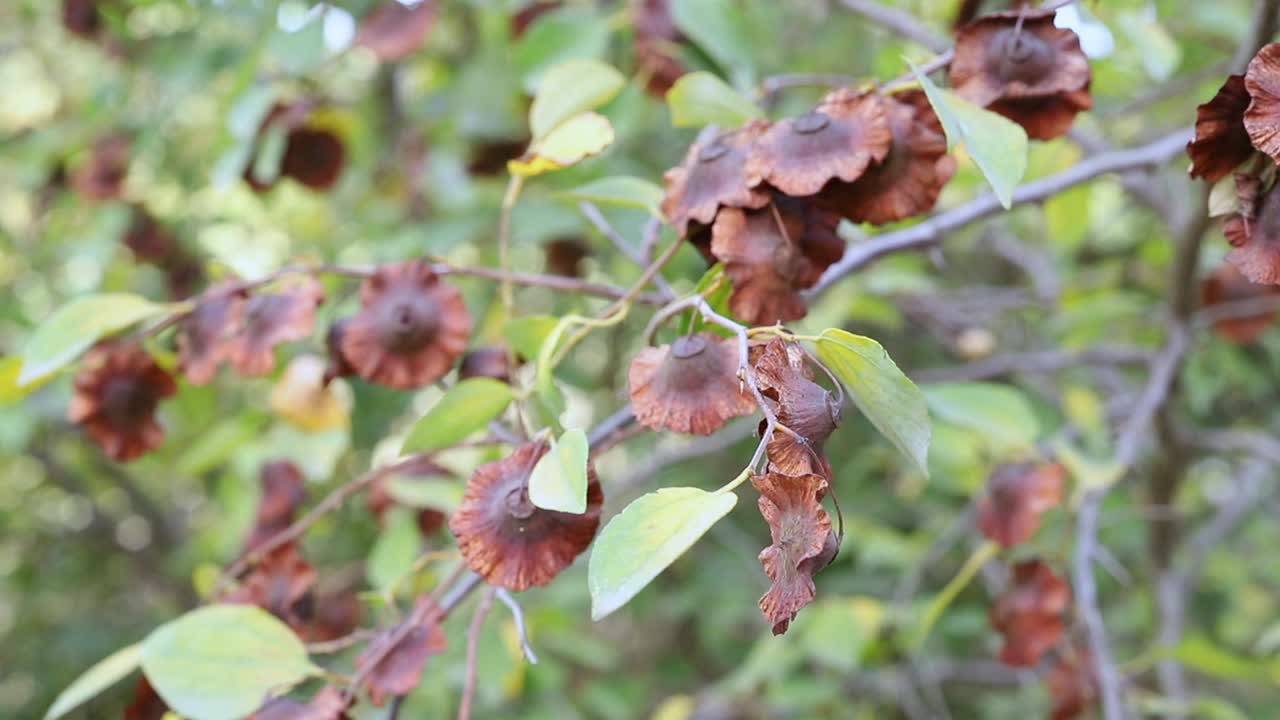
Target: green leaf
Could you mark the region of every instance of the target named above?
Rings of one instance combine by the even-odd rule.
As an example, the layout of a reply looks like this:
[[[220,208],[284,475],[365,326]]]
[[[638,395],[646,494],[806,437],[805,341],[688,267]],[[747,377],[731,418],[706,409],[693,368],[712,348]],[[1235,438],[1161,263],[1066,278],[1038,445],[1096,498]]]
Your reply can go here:
[[[678,558],[736,505],[737,497],[733,492],[716,493],[690,487],[662,488],[638,498],[608,523],[595,541],[589,563],[588,582],[592,603],[592,618],[599,620],[626,604],[660,573]]]
[[[585,513],[587,505],[588,470],[587,464],[589,451],[587,437],[583,430],[571,429],[565,432],[538,461],[531,474],[528,485],[529,500],[536,506],[545,509],[576,514]]]
[[[919,389],[897,366],[879,343],[872,339],[837,329],[823,330],[817,345],[817,353],[820,360],[840,381],[848,391],[854,403],[873,425],[901,451],[927,478],[928,474],[927,456],[931,435],[930,419],[924,396]]]
[[[1156,18],[1154,12],[1140,11],[1129,11],[1118,14],[1118,24],[1134,45],[1150,78],[1158,82],[1165,82],[1175,73],[1182,60],[1182,49],[1169,32]]]
[[[451,446],[484,427],[502,413],[514,397],[511,387],[505,383],[489,378],[470,378],[461,381],[448,390],[430,410],[416,422],[407,435],[402,448],[403,453],[434,451]]]
[[[325,42],[324,31],[324,13],[316,13],[315,17],[311,18],[300,28],[292,32],[287,32],[279,28],[275,29],[269,37],[267,43],[267,49],[272,59],[290,75],[301,75],[315,68],[327,59],[328,53]]]
[[[38,328],[28,341],[22,353],[22,368],[17,380],[17,386],[22,387],[54,372],[71,362],[100,339],[136,323],[176,309],[174,305],[154,303],[138,295],[122,293],[110,293],[83,296],[76,298],[58,310]]]
[[[18,381],[23,365],[23,358],[18,355],[0,357],[0,407],[17,402],[40,387],[48,377],[42,378],[24,385],[19,385]]]
[[[700,127],[714,124],[726,129],[736,128],[755,118],[763,117],[763,112],[756,104],[736,91],[714,75],[704,70],[687,74],[678,79],[665,96],[672,118],[672,124],[676,127]]]
[[[734,80],[744,85],[754,85],[754,67],[757,53],[753,47],[743,21],[743,5],[733,0],[672,0],[670,10],[673,21],[685,36],[689,38],[724,68],[742,76]]]
[[[119,650],[92,666],[59,694],[45,715],[43,720],[56,720],[99,694],[132,673],[140,665],[142,648],[141,644],[134,644]]]
[[[724,263],[716,263],[707,270],[695,286],[694,293],[703,295],[704,299],[713,310],[726,317],[733,317],[728,305],[729,298],[733,287],[724,272]],[[691,332],[691,325],[703,326],[700,313],[695,310],[690,310],[683,315],[679,330],[681,336]],[[725,328],[715,325],[704,325],[707,330],[732,338],[733,333]]]
[[[254,179],[261,183],[266,184],[272,183],[278,178],[287,144],[288,131],[283,123],[276,122],[271,124],[266,130],[256,156],[252,170]]]
[[[515,318],[508,321],[503,328],[503,336],[517,354],[527,361],[534,360],[538,357],[543,344],[559,323],[559,318],[548,315],[535,315]]]
[[[574,200],[581,200],[600,204],[642,209],[661,219],[661,213],[659,207],[664,195],[663,190],[655,184],[639,178],[627,176],[614,176],[596,180],[564,192],[557,194],[562,197]]]
[[[305,646],[293,631],[269,613],[255,606],[220,604],[199,608],[157,628],[142,643],[141,664],[148,681],[175,712],[192,720],[238,720],[258,708],[271,693],[278,693],[321,671],[309,661]]]
[[[253,140],[276,99],[276,89],[274,85],[266,84],[259,84],[250,87],[240,94],[228,112],[226,118],[226,126],[231,135],[242,140]]]
[[[544,140],[555,130],[574,118],[603,105],[617,95],[626,84],[626,78],[611,65],[597,60],[585,59],[574,59],[555,65],[547,70],[542,79],[530,110],[530,127],[535,146]]]
[[[609,25],[605,18],[584,8],[566,7],[539,17],[520,38],[514,49],[512,62],[519,71],[524,89],[530,93],[536,93],[548,69],[565,60],[602,57],[608,49]]]
[[[1033,408],[1023,394],[1012,386],[990,383],[971,382],[928,385],[924,391],[929,407],[936,417],[958,426],[975,431],[987,439],[995,449],[1025,449],[1033,446],[1039,435],[1039,424]]]
[[[603,152],[614,140],[614,131],[608,119],[598,113],[585,112],[571,118],[558,126],[541,139],[536,141],[522,157],[508,162],[508,169],[511,173],[524,176],[533,176],[561,169],[573,165],[586,158]]]
[[[415,512],[406,508],[391,508],[385,515],[385,524],[366,561],[366,572],[370,585],[380,592],[385,592],[392,588],[411,568],[419,555],[421,543]]]
[[[393,477],[387,486],[388,493],[397,503],[411,507],[423,509],[431,509],[446,513],[450,513],[460,505],[464,491],[463,486],[459,483],[439,478],[419,478]]]
[[[982,172],[1001,203],[1007,209],[1011,207],[1013,191],[1026,172],[1028,153],[1028,138],[1023,128],[1002,116],[979,107],[950,91],[939,88],[913,64],[908,61],[944,127],[950,151],[961,143]]]

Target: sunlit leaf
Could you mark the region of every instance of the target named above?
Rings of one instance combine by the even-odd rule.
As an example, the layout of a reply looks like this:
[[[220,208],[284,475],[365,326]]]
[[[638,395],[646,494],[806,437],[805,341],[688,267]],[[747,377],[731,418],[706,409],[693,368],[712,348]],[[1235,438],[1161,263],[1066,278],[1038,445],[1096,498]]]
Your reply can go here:
[[[381,592],[385,592],[396,584],[411,568],[419,554],[421,543],[415,512],[409,509],[393,507],[384,514],[384,526],[370,552],[365,564],[365,572],[371,586]]]
[[[668,92],[666,98],[674,127],[700,127],[713,124],[726,129],[736,128],[755,118],[763,117],[763,113],[758,106],[709,72],[699,71],[683,75]]]
[[[818,359],[832,371],[849,393],[854,403],[873,425],[901,451],[924,475],[928,476],[928,451],[931,434],[930,418],[924,396],[916,385],[900,370],[880,344],[874,340],[837,329],[827,329],[821,334],[817,347]]]
[[[700,47],[725,69],[733,71],[741,77],[734,77],[736,83],[754,84],[754,67],[758,53],[753,47],[743,24],[743,6],[733,0],[672,0],[670,7],[672,19],[681,32]]]
[[[929,408],[938,419],[975,431],[984,437],[997,449],[1026,449],[1033,446],[1039,435],[1039,423],[1034,410],[1022,392],[1009,385],[980,382],[930,384],[923,389]]]
[[[141,663],[142,644],[134,644],[121,649],[95,664],[81,675],[70,685],[60,693],[44,716],[44,720],[56,720],[99,694],[132,673]]]
[[[18,387],[22,387],[59,369],[74,360],[101,338],[140,322],[174,310],[175,305],[157,304],[137,295],[120,293],[80,296],[62,307],[37,328],[22,351],[22,367],[17,380]]]
[[[422,509],[430,509],[450,513],[460,505],[464,491],[462,484],[439,478],[423,479],[419,478],[393,477],[387,486],[388,495],[398,503],[407,506]]]
[[[537,358],[542,347],[548,336],[552,333],[559,322],[559,318],[548,315],[534,315],[515,318],[507,322],[503,329],[503,336],[517,354],[526,360],[533,360]]]
[[[535,146],[543,145],[552,133],[575,118],[606,103],[618,94],[625,85],[626,79],[617,69],[601,61],[589,59],[574,59],[556,65],[547,70],[543,76],[530,110],[530,128]],[[574,132],[584,132],[581,127]]]
[[[596,180],[561,193],[562,197],[574,200],[583,200],[604,205],[611,205],[644,209],[657,217],[661,217],[659,206],[663,197],[663,190],[655,184],[639,178],[627,176],[614,176]]]
[[[24,385],[19,385],[18,381],[23,365],[23,357],[16,355],[0,357],[0,407],[17,402],[41,386],[50,376],[39,378]]]
[[[975,105],[951,91],[940,89],[913,64],[912,69],[944,127],[950,151],[962,144],[988,181],[1004,208],[1011,208],[1013,191],[1026,173],[1028,152],[1028,138],[1022,127],[1004,117]]]
[[[539,17],[520,38],[513,51],[513,63],[520,71],[523,87],[528,92],[535,94],[549,69],[566,60],[602,57],[608,49],[609,27],[606,18],[585,8],[566,7]]]
[[[714,311],[726,317],[733,317],[728,305],[729,298],[733,287],[725,274],[723,263],[716,263],[705,272],[694,288],[694,293],[703,295],[705,301]],[[732,331],[717,325],[702,324],[700,312],[692,309],[683,315],[680,326],[680,335],[688,334],[694,326],[728,337],[733,337]]]
[[[428,452],[449,447],[484,427],[499,416],[515,396],[508,384],[489,378],[468,378],[457,383],[421,418],[417,421],[407,435],[402,448],[403,453]]]
[[[594,112],[586,112],[569,119],[540,140],[535,142],[522,157],[508,162],[508,170],[516,175],[533,176],[561,169],[604,151],[614,141],[614,131],[608,119]]]
[[[538,507],[567,513],[580,514],[586,511],[587,503],[588,471],[587,465],[589,448],[586,433],[578,429],[571,429],[564,432],[538,462],[531,473],[528,485],[529,500]]]
[[[148,680],[168,705],[177,713],[192,720],[238,720],[258,708],[271,693],[279,693],[321,671],[309,661],[305,646],[295,633],[271,614],[255,606],[221,604],[198,608],[156,629],[142,643],[141,664]]]
[[[735,506],[738,497],[732,492],[716,493],[690,487],[662,488],[638,498],[608,523],[595,541],[589,563],[588,582],[592,603],[592,618],[599,620],[623,606],[688,549]]]

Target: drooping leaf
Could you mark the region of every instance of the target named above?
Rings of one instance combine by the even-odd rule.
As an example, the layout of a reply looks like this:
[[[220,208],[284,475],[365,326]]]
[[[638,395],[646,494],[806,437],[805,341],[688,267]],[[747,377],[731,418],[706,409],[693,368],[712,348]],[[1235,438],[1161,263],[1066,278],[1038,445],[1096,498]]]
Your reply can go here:
[[[1033,408],[1025,396],[1014,387],[995,383],[968,382],[928,385],[924,391],[930,410],[941,420],[975,431],[987,439],[995,449],[1024,449],[1033,446],[1039,434],[1039,424]]]
[[[1006,209],[1011,207],[1013,191],[1026,173],[1028,153],[1028,138],[1022,127],[1000,115],[977,106],[951,91],[939,88],[912,63],[912,69],[944,127],[950,151],[961,143],[982,172],[1001,203]]]
[[[22,387],[59,369],[74,360],[100,339],[134,324],[175,309],[174,305],[156,304],[138,295],[123,293],[109,293],[78,297],[62,307],[38,327],[22,351],[22,367],[17,380],[17,386]]]
[[[663,197],[663,190],[651,182],[631,176],[614,176],[596,180],[564,192],[560,196],[574,200],[583,200],[604,205],[611,205],[644,209],[657,217],[661,217],[659,206]]]
[[[523,156],[508,162],[508,170],[514,174],[525,176],[534,176],[568,167],[586,158],[603,152],[614,141],[614,131],[608,119],[598,113],[584,112],[565,121],[533,144]]]
[[[608,48],[609,26],[606,18],[585,8],[566,7],[539,17],[527,30],[514,48],[513,63],[519,69],[524,89],[531,93],[537,92],[548,70],[567,60],[602,57]]]
[[[402,453],[427,452],[448,447],[464,439],[471,434],[483,428],[503,412],[514,396],[511,386],[497,380],[481,377],[462,380],[448,390],[432,408],[414,424],[403,443]]]
[[[599,620],[626,604],[732,509],[738,497],[732,492],[716,493],[690,487],[662,488],[638,498],[608,523],[595,542],[589,562],[588,582],[592,603],[592,618]]]
[[[142,643],[141,664],[149,682],[174,711],[192,720],[238,720],[259,707],[271,692],[278,693],[321,671],[308,660],[306,648],[294,632],[271,614],[255,606],[221,604],[199,608],[157,628]]]
[[[666,99],[674,127],[701,127],[714,124],[726,129],[736,128],[755,118],[763,117],[763,113],[758,106],[709,72],[698,71],[681,76],[667,93]]]
[[[565,431],[536,464],[530,476],[528,487],[529,500],[538,507],[567,513],[580,514],[586,511],[587,503],[588,471],[587,465],[589,448],[586,433],[578,428]]]
[[[57,720],[118,682],[130,674],[140,665],[142,648],[141,644],[134,644],[119,650],[100,661],[87,670],[59,694],[44,716],[44,720]]]
[[[543,76],[530,110],[530,127],[535,146],[542,143],[557,129],[578,117],[605,104],[618,94],[625,85],[625,77],[616,69],[607,63],[590,59],[572,59],[549,68]]]
[[[817,347],[818,357],[844,385],[855,405],[882,434],[887,438],[927,477],[928,473],[927,457],[931,434],[931,426],[925,397],[918,388],[897,366],[877,341],[836,329],[827,329],[821,334]]]
[[[421,544],[415,513],[409,509],[392,507],[384,516],[384,526],[366,561],[366,574],[371,586],[380,592],[385,592],[396,584],[410,569],[418,556]]]

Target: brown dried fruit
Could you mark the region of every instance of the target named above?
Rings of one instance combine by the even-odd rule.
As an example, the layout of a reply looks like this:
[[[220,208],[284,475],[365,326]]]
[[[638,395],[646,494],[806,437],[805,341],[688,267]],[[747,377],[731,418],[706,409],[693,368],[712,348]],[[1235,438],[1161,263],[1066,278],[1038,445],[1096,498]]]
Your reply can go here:
[[[1262,47],[1249,64],[1243,82],[1252,100],[1244,114],[1244,125],[1254,146],[1280,163],[1280,43],[1272,43]]]
[[[1077,644],[1059,654],[1057,661],[1045,676],[1045,683],[1053,702],[1050,720],[1073,720],[1084,716],[1098,701],[1098,683],[1092,653]]]
[[[721,207],[744,208],[761,208],[770,202],[770,195],[766,188],[753,188],[748,184],[747,168],[754,145],[767,126],[764,122],[753,122],[737,130],[691,145],[682,164],[664,173],[665,194],[661,209],[668,221],[682,237],[688,236],[690,222],[710,226]]]
[[[68,421],[82,426],[109,457],[122,461],[132,460],[162,444],[164,433],[154,414],[160,400],[177,393],[177,384],[171,376],[156,364],[146,350],[136,343],[123,341],[99,344],[89,352],[74,379],[74,392],[68,411]]]
[[[1280,293],[1280,287],[1273,285],[1260,285],[1252,283],[1231,264],[1222,264],[1201,284],[1201,303],[1204,308],[1244,301]],[[1255,314],[1215,320],[1212,325],[1214,332],[1223,338],[1238,344],[1248,344],[1257,340],[1271,325],[1276,315],[1276,310],[1265,310]]]
[[[360,291],[362,311],[344,324],[341,340],[341,355],[356,373],[367,380],[398,389],[416,388],[432,383],[447,373],[455,361],[466,349],[471,330],[471,317],[459,291],[441,281],[424,259],[382,266],[362,284]]]
[[[273,550],[258,562],[242,579],[239,586],[222,597],[221,602],[255,605],[273,614],[300,634],[305,632],[312,618],[314,608],[312,591],[317,578],[315,570],[302,556],[296,543],[289,542]]]
[[[678,79],[689,71],[678,55],[677,48],[686,39],[676,26],[671,13],[669,0],[631,0],[629,5],[634,31],[634,49],[639,76],[646,78],[645,89],[653,96],[663,98]]]
[[[881,224],[897,221],[923,213],[933,208],[942,189],[955,173],[955,158],[948,155],[946,138],[940,122],[921,90],[909,90],[892,94],[885,99],[887,116],[893,139],[891,149],[882,162],[869,168],[862,177],[850,184],[836,179],[828,183],[816,199],[820,205],[853,221]]]
[[[1065,468],[1061,464],[1025,462],[1000,465],[992,473],[988,481],[987,492],[977,503],[978,526],[983,535],[1006,548],[1020,544],[1031,538],[1039,528],[1042,514],[1062,503],[1066,474]]]
[[[528,479],[537,461],[549,449],[546,443],[530,443],[518,447],[506,458],[480,466],[471,477],[460,506],[450,518],[449,528],[458,539],[460,549],[467,565],[491,584],[517,592],[549,583],[584,551],[594,538],[599,525],[603,494],[593,466],[588,464],[587,510],[581,515],[547,510],[534,506],[528,496]]]
[[[304,339],[310,335],[313,328],[315,311],[324,301],[324,288],[315,278],[303,277],[277,293],[259,293],[250,297],[244,305],[241,327],[227,342],[226,357],[239,373],[246,376],[261,376],[270,372],[275,364],[274,347],[281,343]]]
[[[712,228],[711,253],[725,265],[725,271],[733,287],[729,302],[731,310],[738,319],[753,325],[766,325],[800,319],[807,313],[807,306],[800,290],[816,285],[824,270],[843,256],[844,243],[835,232],[840,219],[832,213],[820,210],[807,203],[778,197],[773,205],[757,210],[725,209],[719,213]]]
[[[427,657],[442,653],[446,647],[446,638],[439,624],[439,613],[428,607],[430,599],[421,599],[410,619],[423,618],[399,641],[392,645],[399,626],[390,628],[374,639],[359,657],[356,664],[358,671],[367,674],[367,687],[371,702],[376,706],[381,706],[388,696],[402,696],[411,692],[419,683]],[[390,650],[375,665],[369,665],[390,646]]]
[[[1038,560],[1030,560],[1014,565],[1010,584],[997,598],[990,612],[990,620],[993,628],[1004,636],[1005,643],[1000,656],[1001,662],[1014,667],[1028,667],[1036,665],[1042,656],[1062,639],[1065,628],[1063,617],[1071,598],[1070,588],[1064,580],[1055,575],[1049,566]]]
[[[247,293],[238,289],[239,283],[224,283],[206,290],[197,300],[195,307],[182,321],[178,335],[179,369],[185,378],[194,385],[206,385],[214,379],[221,364],[230,359],[231,339],[244,321]]]
[[[355,42],[359,46],[369,49],[382,61],[393,61],[405,58],[420,49],[436,19],[437,9],[434,0],[421,0],[418,4],[410,6],[394,0],[385,0],[362,18]]]
[[[488,378],[510,384],[513,369],[511,352],[505,347],[495,346],[478,348],[467,353],[463,357],[459,367],[459,379],[466,379],[480,377]]]
[[[772,625],[773,635],[784,634],[799,611],[815,599],[816,590],[812,575],[832,562],[838,549],[838,538],[832,529],[830,517],[820,503],[827,490],[827,480],[817,475],[788,476],[770,472],[763,476],[752,477],[752,482],[761,495],[758,501],[759,510],[770,526],[772,544],[760,553],[759,558],[773,585],[759,601],[761,610]]]
[[[1226,257],[1250,282],[1268,284],[1280,284],[1280,199],[1279,184],[1264,192],[1256,179],[1236,175],[1242,207],[1241,212],[1228,218],[1224,225],[1223,232],[1234,249]]]
[[[350,707],[351,701],[347,700],[342,690],[334,686],[328,685],[323,688],[305,704],[286,697],[275,698],[269,701],[246,720],[346,720],[347,716],[345,711]]]
[[[91,40],[95,39],[104,26],[100,5],[107,4],[102,0],[62,0],[62,24],[67,31],[80,37]]]
[[[544,248],[546,271],[551,274],[566,277],[582,278],[584,274],[582,266],[583,261],[591,256],[591,247],[586,241],[579,237],[573,236],[554,238],[547,242]]]
[[[889,152],[893,139],[884,98],[877,93],[858,93],[848,89],[838,89],[827,95],[815,109],[803,115],[775,123],[760,136],[755,152],[750,155],[746,168],[748,185],[753,188],[765,183],[790,196],[806,196],[816,194],[832,179],[851,183],[861,177],[871,164],[883,161]]]
[[[815,474],[830,478],[831,468],[823,452],[823,443],[840,423],[840,409],[831,393],[812,381],[803,351],[797,345],[777,337],[768,343],[759,354],[755,366],[756,379],[765,398],[770,401],[778,421],[788,430],[776,430],[767,448],[770,472],[791,476]]]
[[[1060,136],[1069,129],[1077,113],[1093,106],[1090,93],[1091,69],[1074,30],[1055,27],[1053,11],[1016,10],[989,14],[978,18],[958,31],[954,58],[950,67],[950,83],[957,93],[975,103],[1007,117],[1022,126],[1031,139],[1047,140]]]
[[[628,374],[631,402],[638,422],[651,429],[708,435],[723,427],[727,420],[755,412],[756,404],[737,376],[739,361],[737,342],[705,332],[677,339],[670,345],[643,348],[633,359]]]
[[[131,142],[128,136],[118,133],[103,137],[95,142],[89,156],[73,173],[72,186],[87,199],[98,201],[112,200],[121,197],[130,162]]]
[[[294,520],[296,512],[305,499],[305,479],[296,465],[287,461],[275,461],[263,465],[260,472],[261,491],[254,524],[245,543],[244,552],[249,552],[290,526]]]
[[[1194,138],[1187,144],[1187,151],[1192,161],[1189,173],[1192,178],[1202,178],[1209,182],[1215,182],[1226,176],[1253,154],[1254,148],[1244,123],[1244,117],[1251,99],[1246,89],[1244,75],[1230,75],[1211,100],[1198,106]]]
[[[290,131],[280,168],[281,177],[290,177],[313,190],[327,190],[335,184],[340,176],[345,162],[345,147],[340,138],[330,130],[302,127]]]
[[[140,675],[137,682],[133,701],[124,710],[124,720],[162,720],[169,711],[168,706],[151,685],[144,675]]]

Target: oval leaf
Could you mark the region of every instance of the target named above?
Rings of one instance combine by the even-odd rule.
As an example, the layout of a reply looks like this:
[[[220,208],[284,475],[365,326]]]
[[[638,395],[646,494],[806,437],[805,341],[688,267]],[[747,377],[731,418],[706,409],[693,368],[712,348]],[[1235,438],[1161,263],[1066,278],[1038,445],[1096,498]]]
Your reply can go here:
[[[45,715],[43,720],[56,720],[99,694],[131,673],[139,666],[141,659],[141,644],[134,644],[119,650],[94,665],[60,693]]]
[[[899,369],[880,344],[872,339],[837,329],[827,329],[821,334],[817,347],[818,357],[847,389],[854,403],[873,425],[928,477],[927,458],[931,434],[930,420],[925,399],[917,386]]]
[[[1033,446],[1039,434],[1038,420],[1029,402],[1021,392],[1010,386],[992,383],[969,382],[928,385],[924,393],[930,408],[937,417],[955,425],[975,431],[987,439],[996,449],[1018,449]]]
[[[673,125],[677,127],[700,127],[714,124],[726,129],[736,128],[753,119],[764,116],[758,106],[709,72],[699,71],[683,75],[667,93],[666,100],[671,113]]]
[[[156,629],[142,643],[141,664],[148,680],[173,711],[193,720],[238,720],[258,708],[270,693],[281,691],[321,671],[308,660],[306,648],[294,632],[269,613],[255,606],[222,604],[199,608]]]
[[[514,397],[511,387],[505,383],[489,378],[470,378],[461,381],[448,390],[445,394],[410,430],[402,447],[402,453],[434,451],[451,446],[484,427],[501,414]]]
[[[365,564],[366,575],[371,586],[376,590],[384,593],[393,588],[409,572],[418,556],[422,542],[417,523],[417,513],[406,508],[392,508],[385,516],[384,526],[370,552]]]
[[[519,158],[508,162],[508,170],[514,174],[525,176],[532,176],[561,169],[604,151],[614,141],[614,130],[608,119],[598,113],[584,112],[571,118],[533,144],[525,154]]]
[[[58,310],[36,330],[25,346],[22,355],[22,367],[16,383],[21,387],[48,375],[71,362],[100,339],[136,323],[175,309],[173,305],[154,303],[138,295],[123,293],[109,293],[78,297]]]
[[[715,493],[689,487],[662,488],[638,498],[608,523],[595,542],[589,562],[588,579],[593,619],[599,620],[626,604],[732,509],[738,500],[733,492]]]
[[[553,66],[542,75],[537,93],[530,109],[530,126],[535,145],[545,139],[555,130],[586,111],[600,107],[615,97],[625,85],[626,79],[618,70],[606,63],[591,59],[573,59]]]
[[[944,127],[950,149],[961,143],[982,172],[1001,203],[1007,209],[1011,207],[1013,191],[1026,172],[1028,153],[1028,138],[1022,127],[1000,115],[977,106],[950,91],[939,88],[912,63],[912,69]]]
[[[566,513],[581,514],[586,511],[588,478],[588,441],[584,430],[570,429],[565,432],[539,460],[531,474],[528,485],[529,500],[537,507]]]
[[[659,206],[663,197],[663,190],[654,184],[642,179],[628,176],[616,176],[597,180],[559,194],[562,197],[602,204],[643,209],[657,217],[661,217]]]

